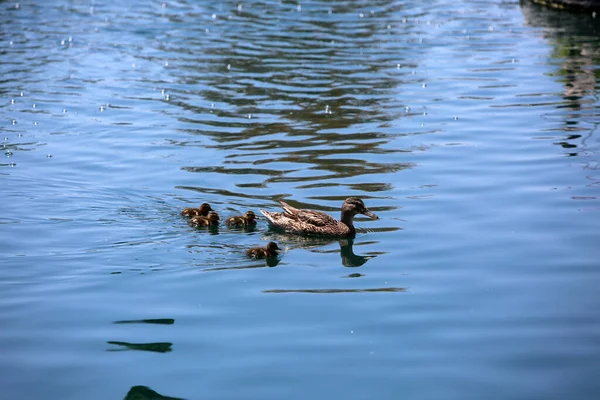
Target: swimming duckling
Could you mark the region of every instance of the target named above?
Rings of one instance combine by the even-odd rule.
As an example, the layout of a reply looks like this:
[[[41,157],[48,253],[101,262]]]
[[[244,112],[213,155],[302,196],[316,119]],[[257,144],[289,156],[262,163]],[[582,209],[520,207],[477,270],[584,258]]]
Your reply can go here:
[[[190,219],[189,224],[195,227],[206,226],[215,226],[219,224],[220,219],[218,214],[214,211],[210,211],[207,216],[195,216]]]
[[[225,221],[226,224],[230,226],[246,226],[256,224],[256,218],[257,218],[254,212],[252,211],[248,211],[242,216],[233,216],[229,218]]]
[[[277,256],[278,254],[276,250],[281,250],[275,242],[269,242],[265,248],[259,247],[252,248],[246,251],[246,256],[253,258],[265,258]]]
[[[360,198],[354,197],[349,197],[344,202],[341,209],[341,219],[339,221],[325,213],[318,211],[295,208],[280,200],[284,212],[270,212],[260,209],[261,213],[268,219],[269,223],[272,227],[292,233],[299,234],[345,237],[354,236],[356,232],[353,222],[355,214],[363,214],[373,219],[378,219],[378,216],[371,212]]]
[[[186,208],[181,211],[181,215],[190,217],[197,216],[207,216],[210,211],[213,211],[211,207],[208,203],[202,203],[199,208]]]

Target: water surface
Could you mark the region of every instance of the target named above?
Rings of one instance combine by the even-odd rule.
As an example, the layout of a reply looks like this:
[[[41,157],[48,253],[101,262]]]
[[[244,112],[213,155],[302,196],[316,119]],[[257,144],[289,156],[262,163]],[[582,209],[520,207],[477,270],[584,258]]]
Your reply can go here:
[[[415,398],[420,399],[595,399],[600,391],[600,326],[599,269],[600,175],[598,77],[600,42],[598,19],[586,14],[570,14],[514,1],[416,2],[209,2],[183,1],[104,1],[6,2],[0,3],[0,183],[0,350],[0,389],[6,398],[156,398],[160,396],[193,399]],[[301,238],[270,231],[262,218],[255,229],[192,229],[178,211],[208,201],[224,218],[259,208],[278,210],[277,200],[338,215],[341,203],[348,196],[359,196],[380,219],[357,218],[358,235],[352,240]],[[245,258],[244,249],[273,240],[285,249],[279,258],[268,262]]]

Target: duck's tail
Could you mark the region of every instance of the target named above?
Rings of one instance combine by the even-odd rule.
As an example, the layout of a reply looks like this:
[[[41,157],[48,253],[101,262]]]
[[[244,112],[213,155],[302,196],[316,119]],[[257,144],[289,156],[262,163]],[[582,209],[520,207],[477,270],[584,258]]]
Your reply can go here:
[[[272,213],[262,209],[259,209],[259,210],[271,224],[275,224],[275,220],[273,216],[274,213]]]
[[[279,201],[282,207],[286,214],[290,215],[294,215],[298,213],[298,209],[295,208],[283,201]]]

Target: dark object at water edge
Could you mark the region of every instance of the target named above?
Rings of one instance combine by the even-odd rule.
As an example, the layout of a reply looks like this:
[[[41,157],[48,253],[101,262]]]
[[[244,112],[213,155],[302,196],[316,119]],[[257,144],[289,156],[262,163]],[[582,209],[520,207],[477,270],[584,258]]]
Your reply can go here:
[[[573,11],[600,11],[600,0],[528,0],[534,3],[539,4],[548,7],[559,9],[563,9]]]

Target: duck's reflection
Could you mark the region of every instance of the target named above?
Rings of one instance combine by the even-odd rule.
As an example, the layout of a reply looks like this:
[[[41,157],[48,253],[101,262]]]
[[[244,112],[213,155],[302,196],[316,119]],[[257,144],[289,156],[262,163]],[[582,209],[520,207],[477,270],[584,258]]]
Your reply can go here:
[[[209,226],[193,226],[193,230],[194,229],[198,231],[203,231],[207,232],[211,235],[219,235],[219,226],[217,225],[211,225]]]
[[[149,388],[145,386],[134,386],[129,390],[124,399],[125,400],[182,400],[184,399],[164,396]]]
[[[359,278],[365,276],[364,274],[356,273],[351,273],[344,277],[347,278]]]
[[[266,266],[269,267],[274,267],[278,265],[279,264],[281,255],[280,255],[276,257],[267,257],[265,260]]]
[[[370,259],[376,257],[376,255],[358,255],[354,253],[353,249],[354,239],[345,239],[339,241],[340,249],[340,253],[342,260],[342,265],[346,267],[357,267],[361,266],[366,263]]]
[[[285,233],[269,232],[267,237],[265,235],[262,239],[276,242],[284,245],[287,250],[294,249],[302,249],[319,253],[340,253],[342,265],[345,267],[360,267],[369,260],[383,253],[377,252],[373,252],[363,255],[359,255],[355,254],[353,249],[354,243],[354,239],[350,238],[343,239],[320,237],[310,237],[286,234]],[[277,266],[285,256],[280,254],[276,257],[269,257],[265,259],[255,260],[252,264],[220,267],[212,267],[203,269],[204,272],[209,272],[231,270],[251,269]],[[324,250],[322,248],[335,242],[338,242],[340,249]],[[350,277],[364,276],[362,274],[351,274]],[[372,244],[376,242],[362,242],[361,245]]]
[[[313,252],[326,253],[335,253],[339,250],[321,250],[320,248],[331,244],[338,241],[342,265],[346,267],[360,267],[370,259],[374,258],[383,253],[371,252],[365,255],[356,255],[353,248],[355,240],[354,238],[346,238],[342,239],[322,237],[313,237],[293,235],[283,233],[269,232],[270,240],[274,240],[281,243],[288,243],[291,248],[302,248]],[[376,242],[364,242],[359,245],[372,244]]]
[[[256,225],[254,224],[250,225],[234,226],[228,226],[227,229],[229,229],[231,231],[236,231],[246,233],[250,233],[256,231]]]
[[[297,248],[319,253],[335,253],[339,251],[343,266],[348,267],[360,267],[369,260],[382,253],[378,253],[372,252],[365,255],[359,255],[355,254],[353,249],[354,239],[350,238],[342,239],[318,237],[307,237],[280,233],[270,232],[261,239],[283,243],[287,249],[292,249]],[[292,289],[268,289],[261,291],[264,293],[309,293],[322,294],[349,293],[404,292],[408,289],[401,287],[383,287],[379,288],[355,288],[351,289],[339,288]],[[275,266],[279,263],[281,255],[280,256],[268,258],[264,260],[257,261],[250,265],[206,268],[202,271],[217,271],[247,269],[271,267]],[[338,242],[340,249],[328,250],[322,250],[321,247],[326,246],[334,242]],[[344,278],[357,278],[365,276],[359,273],[351,273]],[[363,242],[361,245],[376,243],[374,242]]]

